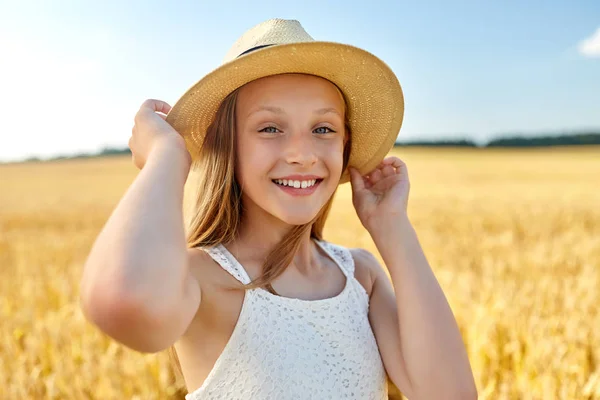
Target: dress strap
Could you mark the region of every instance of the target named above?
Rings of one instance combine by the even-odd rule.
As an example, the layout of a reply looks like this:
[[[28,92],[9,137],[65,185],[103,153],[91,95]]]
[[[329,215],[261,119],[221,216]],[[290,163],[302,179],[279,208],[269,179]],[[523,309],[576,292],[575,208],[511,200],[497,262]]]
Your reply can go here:
[[[204,249],[211,258],[224,269],[232,275],[236,279],[244,284],[247,284],[251,282],[250,277],[242,266],[233,256],[221,243],[216,246]]]
[[[235,278],[244,284],[250,283],[251,279],[243,267],[233,255],[221,243],[216,246],[204,249],[212,259]],[[314,240],[340,267],[347,277],[353,277],[355,268],[354,261],[351,252],[347,248],[324,241]]]
[[[355,268],[354,261],[350,250],[344,247],[327,242],[323,240],[314,240],[326,253],[337,262],[345,274],[349,277],[353,277]]]

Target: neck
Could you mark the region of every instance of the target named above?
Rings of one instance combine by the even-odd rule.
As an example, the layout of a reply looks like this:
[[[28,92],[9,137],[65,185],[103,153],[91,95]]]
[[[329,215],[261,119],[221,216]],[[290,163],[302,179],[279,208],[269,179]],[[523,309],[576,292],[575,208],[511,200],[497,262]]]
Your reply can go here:
[[[235,242],[236,242],[236,247],[241,246],[256,257],[264,258],[280,243],[283,238],[294,226],[284,222],[263,210],[255,205],[244,205],[244,212]],[[307,275],[322,269],[322,263],[318,262],[318,254],[314,244],[311,239],[311,230],[309,229],[301,236],[299,247],[290,266]]]

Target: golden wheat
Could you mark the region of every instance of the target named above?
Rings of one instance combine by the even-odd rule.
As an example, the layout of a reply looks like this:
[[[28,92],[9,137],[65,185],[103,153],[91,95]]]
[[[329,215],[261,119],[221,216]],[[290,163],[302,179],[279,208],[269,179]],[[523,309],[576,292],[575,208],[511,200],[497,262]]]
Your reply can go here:
[[[528,150],[438,149],[407,148],[393,151],[407,162],[411,178],[409,215],[432,266],[452,306],[467,346],[481,399],[600,399],[600,239],[600,151],[599,147]],[[180,382],[173,377],[166,354],[141,355],[116,344],[85,321],[78,307],[78,285],[82,264],[97,234],[137,172],[128,157],[0,165],[0,399],[46,398],[51,399],[148,399],[181,398]],[[368,234],[360,225],[352,209],[350,187],[345,184],[339,191],[326,233],[326,239],[348,246],[364,247],[378,254]]]

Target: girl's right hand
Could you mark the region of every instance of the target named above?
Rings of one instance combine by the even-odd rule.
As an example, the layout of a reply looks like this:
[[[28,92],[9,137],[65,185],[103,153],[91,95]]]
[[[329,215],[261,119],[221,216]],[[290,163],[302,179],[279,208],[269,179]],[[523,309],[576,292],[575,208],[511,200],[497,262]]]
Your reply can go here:
[[[141,170],[144,166],[152,150],[159,146],[169,146],[181,152],[183,157],[191,163],[191,157],[186,148],[185,142],[182,136],[170,125],[166,121],[166,114],[170,111],[171,106],[165,102],[153,99],[147,99],[141,106],[134,119],[135,123],[132,129],[132,135],[129,141],[129,147],[132,153],[132,160],[135,166]]]

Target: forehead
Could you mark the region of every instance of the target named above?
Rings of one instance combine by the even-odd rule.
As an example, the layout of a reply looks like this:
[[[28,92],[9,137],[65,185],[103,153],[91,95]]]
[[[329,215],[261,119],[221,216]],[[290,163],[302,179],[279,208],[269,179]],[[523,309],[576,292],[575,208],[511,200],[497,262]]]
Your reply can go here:
[[[345,102],[342,94],[338,87],[331,82],[323,78],[311,75],[301,74],[282,74],[261,78],[253,81],[243,86],[240,90],[238,96],[238,106],[245,108],[260,103],[271,102],[284,103],[287,101],[300,101],[313,100],[314,102],[325,103],[331,106],[338,108],[343,112]]]

